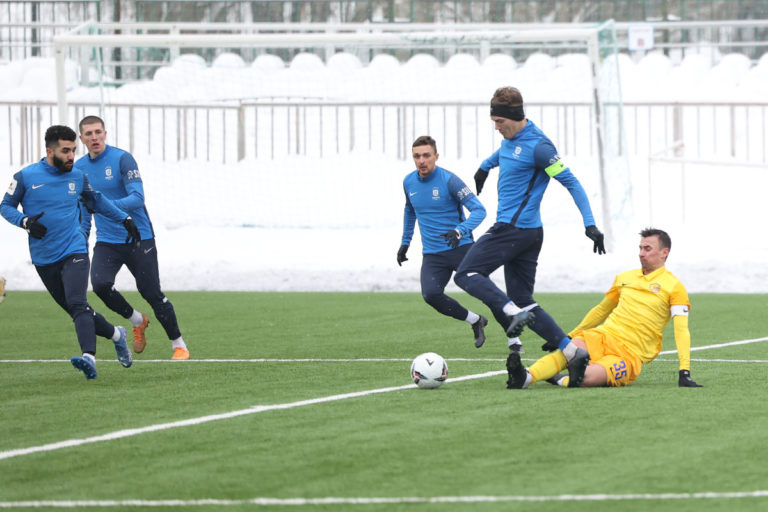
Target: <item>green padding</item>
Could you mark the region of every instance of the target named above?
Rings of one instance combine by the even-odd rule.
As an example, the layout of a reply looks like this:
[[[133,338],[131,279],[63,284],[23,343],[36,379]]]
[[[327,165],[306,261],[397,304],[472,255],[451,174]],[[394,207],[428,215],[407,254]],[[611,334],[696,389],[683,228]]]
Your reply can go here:
[[[554,177],[565,169],[566,167],[562,161],[558,159],[558,161],[552,164],[545,169],[545,171],[550,177]]]

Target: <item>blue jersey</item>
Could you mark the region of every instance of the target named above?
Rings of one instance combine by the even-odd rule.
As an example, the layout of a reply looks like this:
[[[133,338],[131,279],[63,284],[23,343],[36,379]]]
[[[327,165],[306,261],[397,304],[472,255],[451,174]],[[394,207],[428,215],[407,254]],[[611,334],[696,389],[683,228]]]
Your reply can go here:
[[[404,221],[402,245],[410,245],[417,218],[422,239],[423,253],[427,254],[441,252],[451,249],[446,240],[439,236],[455,229],[462,233],[460,245],[472,243],[472,232],[486,216],[485,208],[462,180],[452,173],[440,167],[435,167],[434,171],[424,178],[419,176],[418,171],[414,171],[406,176],[403,182],[405,197]],[[462,207],[466,207],[470,212],[470,216],[466,219]]]
[[[497,222],[511,223],[517,228],[534,228],[541,227],[540,204],[551,177],[555,179],[567,188],[581,213],[585,227],[595,224],[588,198],[581,184],[561,160],[555,147],[549,139],[532,121],[528,120],[525,127],[510,139],[504,139],[499,149],[481,164],[480,168],[486,172],[495,167],[499,167]]]
[[[80,203],[81,196],[88,201],[88,206],[107,215],[117,223],[121,223],[127,216],[99,194],[93,190],[84,174],[75,168],[68,172],[62,172],[48,164],[45,157],[38,162],[28,166],[14,174],[9,188],[0,204],[0,213],[10,223],[20,227],[24,216],[33,216],[45,212],[38,221],[47,227],[47,232],[42,239],[29,238],[30,255],[33,263],[38,266],[58,262],[71,254],[88,253],[86,238],[81,230],[81,219],[86,210]],[[123,231],[123,241],[127,234],[125,228],[120,224]],[[22,213],[18,209],[18,205],[22,205]]]
[[[107,145],[104,151],[95,158],[86,155],[78,159],[75,163],[75,167],[86,174],[93,188],[100,191],[127,215],[131,216],[140,232],[142,240],[154,238],[154,232],[144,202],[144,195],[143,186],[137,163],[131,154],[121,149]],[[125,243],[126,233],[122,225],[102,215],[95,215],[95,219],[97,241],[112,243]],[[90,233],[90,215],[86,215],[83,220],[83,232]]]

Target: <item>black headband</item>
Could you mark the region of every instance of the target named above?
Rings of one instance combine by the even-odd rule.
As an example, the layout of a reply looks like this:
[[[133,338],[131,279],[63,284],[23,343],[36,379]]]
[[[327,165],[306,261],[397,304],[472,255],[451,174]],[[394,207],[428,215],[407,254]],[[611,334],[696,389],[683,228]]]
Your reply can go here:
[[[490,115],[507,118],[516,121],[521,121],[525,119],[524,109],[522,105],[515,106],[511,106],[503,104],[491,104],[491,108]]]

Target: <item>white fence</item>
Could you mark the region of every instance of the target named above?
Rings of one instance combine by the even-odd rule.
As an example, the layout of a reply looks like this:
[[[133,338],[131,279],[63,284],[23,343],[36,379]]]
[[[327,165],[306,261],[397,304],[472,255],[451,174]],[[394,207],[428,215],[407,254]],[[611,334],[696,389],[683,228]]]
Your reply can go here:
[[[407,159],[410,154],[410,144],[418,135],[431,134],[439,141],[441,155],[450,158],[485,158],[497,148],[500,140],[490,121],[487,103],[334,103],[295,100],[264,103],[237,103],[202,105],[163,105],[139,104],[109,105],[101,115],[105,119],[111,143],[140,155],[153,155],[167,161],[196,160],[219,162],[272,159],[295,155],[320,158],[357,151],[362,151]],[[679,103],[663,104],[624,104],[624,123],[606,126],[613,133],[623,130],[623,136],[613,137],[623,145],[614,151],[628,156],[648,157],[679,143],[684,144],[688,158],[711,159],[731,158],[745,163],[768,164],[768,103]],[[28,103],[0,102],[0,140],[5,147],[0,152],[0,162],[15,167],[39,159],[43,154],[42,140],[45,129],[52,124],[59,124],[56,103]],[[526,104],[527,116],[543,128],[563,155],[593,157],[598,153],[593,129],[593,112],[589,103]],[[96,104],[72,104],[69,108],[70,126],[87,114],[100,114]]]

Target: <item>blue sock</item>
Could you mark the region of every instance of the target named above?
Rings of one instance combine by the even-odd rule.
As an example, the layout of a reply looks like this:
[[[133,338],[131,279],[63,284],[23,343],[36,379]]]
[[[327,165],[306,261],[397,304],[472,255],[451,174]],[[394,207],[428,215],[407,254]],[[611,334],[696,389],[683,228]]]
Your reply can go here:
[[[571,338],[567,336],[564,336],[560,341],[558,347],[561,351],[564,350],[567,345],[571,342]]]

